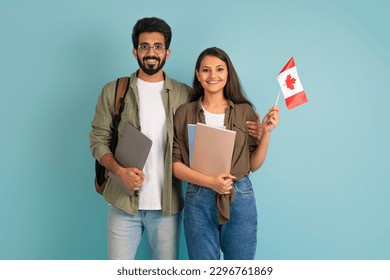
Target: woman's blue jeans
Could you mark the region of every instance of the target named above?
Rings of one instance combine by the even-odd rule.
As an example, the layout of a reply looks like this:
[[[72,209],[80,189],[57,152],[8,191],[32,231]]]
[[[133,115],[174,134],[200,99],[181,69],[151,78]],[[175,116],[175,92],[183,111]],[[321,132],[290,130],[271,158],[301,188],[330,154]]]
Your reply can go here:
[[[254,192],[249,178],[247,176],[236,182],[234,187],[235,193],[235,200],[230,206],[230,219],[227,223],[220,226],[218,222],[215,192],[211,189],[188,183],[184,212],[184,228],[189,258],[196,260],[220,260],[222,251],[225,260],[247,260],[254,259],[256,251],[257,237],[257,212]]]

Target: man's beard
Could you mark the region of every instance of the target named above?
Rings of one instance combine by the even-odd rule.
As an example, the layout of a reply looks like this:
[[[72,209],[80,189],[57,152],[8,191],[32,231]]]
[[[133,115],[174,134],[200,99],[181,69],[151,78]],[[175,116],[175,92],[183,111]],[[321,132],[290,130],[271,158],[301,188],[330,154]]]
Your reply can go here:
[[[142,59],[144,60],[142,62],[138,56],[137,59],[139,66],[142,70],[144,72],[148,75],[153,75],[160,71],[163,67],[166,61],[165,57],[161,62],[161,59],[159,57],[155,56],[146,56]],[[149,59],[155,59],[158,64],[157,63],[157,68],[153,68],[155,67],[153,65],[152,68],[147,67],[147,62],[145,61]]]

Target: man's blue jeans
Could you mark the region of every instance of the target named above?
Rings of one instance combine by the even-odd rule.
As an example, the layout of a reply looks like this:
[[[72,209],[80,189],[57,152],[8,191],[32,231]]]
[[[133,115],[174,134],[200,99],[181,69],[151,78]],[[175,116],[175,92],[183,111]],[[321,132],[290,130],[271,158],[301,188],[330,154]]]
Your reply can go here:
[[[224,259],[233,260],[239,260],[254,259],[256,251],[257,237],[257,212],[255,198],[251,182],[247,176],[235,183],[235,200],[230,206],[230,221],[220,226],[218,224],[217,210],[215,193],[212,189],[190,184],[188,184],[184,211],[184,228],[189,258],[199,260],[218,260],[221,256],[220,252],[223,252]]]
[[[163,216],[162,211],[156,210],[139,210],[137,215],[131,215],[109,204],[108,221],[108,249],[109,259],[114,260],[130,260],[134,259],[144,230],[146,231],[149,247],[152,259],[157,260],[174,260],[178,258],[178,244],[180,231],[181,213],[170,216]]]

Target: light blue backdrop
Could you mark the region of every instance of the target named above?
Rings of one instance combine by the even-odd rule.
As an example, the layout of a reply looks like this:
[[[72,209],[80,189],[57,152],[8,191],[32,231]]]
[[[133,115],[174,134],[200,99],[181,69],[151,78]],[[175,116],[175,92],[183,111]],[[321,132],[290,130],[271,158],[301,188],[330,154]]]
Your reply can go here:
[[[383,1],[258,1],[201,0],[195,1],[97,1],[7,0],[0,3],[0,77],[1,99],[0,122],[1,135],[0,156],[1,183],[0,230],[0,259],[106,259],[106,244],[107,204],[93,189],[94,161],[90,153],[88,135],[98,95],[106,82],[135,71],[137,64],[131,54],[131,30],[137,19],[147,16],[157,16],[165,19],[173,28],[172,54],[165,69],[174,78],[190,84],[197,55],[206,47],[219,46],[229,53],[249,97],[262,116],[274,104],[278,90],[276,76],[290,57],[294,56],[302,83],[309,99],[308,103],[289,111],[280,99],[281,123],[273,133],[267,161],[261,170],[251,176],[256,189],[260,224],[256,259],[390,259],[389,187],[390,183],[389,77],[390,43],[388,32],[390,3]],[[148,249],[144,240],[137,258],[149,258]],[[182,234],[180,257],[187,260],[184,238]]]

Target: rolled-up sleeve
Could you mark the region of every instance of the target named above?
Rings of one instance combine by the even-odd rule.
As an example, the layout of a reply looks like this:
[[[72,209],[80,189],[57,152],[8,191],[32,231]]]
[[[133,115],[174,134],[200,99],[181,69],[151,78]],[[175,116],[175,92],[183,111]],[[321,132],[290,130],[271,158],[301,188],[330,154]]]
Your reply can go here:
[[[172,162],[181,162],[189,167],[189,149],[188,145],[187,124],[189,123],[193,123],[188,117],[189,104],[187,103],[180,106],[176,111],[174,119],[174,136],[173,147]]]
[[[183,164],[183,159],[181,146],[182,146],[180,142],[181,134],[182,132],[180,126],[181,122],[180,121],[180,117],[178,114],[180,110],[177,110],[174,119],[174,138],[173,143],[172,158],[172,162],[182,162]]]
[[[90,143],[90,149],[94,158],[100,162],[101,157],[105,154],[111,152],[109,146],[111,138],[112,112],[115,87],[115,83],[109,83],[103,87],[102,91],[99,97],[95,110],[95,114],[91,124],[92,128],[89,135]]]

